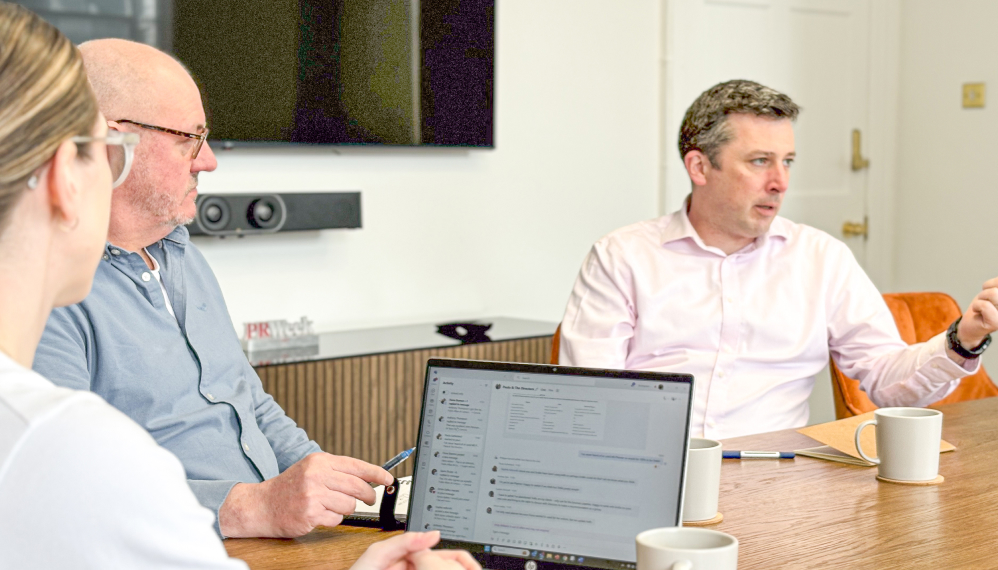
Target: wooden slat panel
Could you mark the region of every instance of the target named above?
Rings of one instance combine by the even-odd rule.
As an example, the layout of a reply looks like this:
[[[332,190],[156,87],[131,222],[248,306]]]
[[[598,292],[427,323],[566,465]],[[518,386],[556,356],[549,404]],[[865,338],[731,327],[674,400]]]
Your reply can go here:
[[[351,456],[376,464],[382,463],[399,451],[416,445],[427,359],[434,357],[536,363],[546,363],[551,349],[551,337],[477,344],[430,350],[423,350],[284,365],[263,366],[257,369],[264,388],[325,452]],[[412,462],[407,462],[393,472],[400,477],[412,474]]]

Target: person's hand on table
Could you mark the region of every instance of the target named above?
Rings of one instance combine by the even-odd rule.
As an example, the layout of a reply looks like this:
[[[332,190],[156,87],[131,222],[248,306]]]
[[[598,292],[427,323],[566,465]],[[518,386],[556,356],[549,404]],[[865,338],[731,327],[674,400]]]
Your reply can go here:
[[[430,532],[408,532],[371,545],[353,565],[350,570],[481,570],[481,565],[465,550],[428,550],[440,541],[439,530]]]
[[[240,483],[233,487],[219,511],[219,523],[222,534],[227,537],[297,537],[306,534],[318,526],[337,526],[344,517],[354,512],[357,498],[372,505],[377,497],[369,483],[390,485],[393,479],[392,475],[380,467],[353,458],[322,453],[314,453],[307,456],[276,477],[258,484]]]
[[[957,337],[961,346],[969,350],[979,346],[986,336],[998,330],[998,276],[985,282],[981,291],[970,304],[961,319],[957,329]],[[946,350],[955,361],[962,364],[964,359],[952,351]]]

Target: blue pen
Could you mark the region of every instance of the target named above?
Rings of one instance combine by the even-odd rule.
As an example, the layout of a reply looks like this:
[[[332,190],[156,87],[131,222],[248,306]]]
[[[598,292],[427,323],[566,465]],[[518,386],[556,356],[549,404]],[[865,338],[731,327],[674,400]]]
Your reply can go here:
[[[795,457],[795,452],[763,451],[730,451],[726,450],[722,452],[722,458],[727,459],[791,459]]]
[[[383,465],[383,469],[389,470],[397,466],[405,460],[415,451],[415,447],[406,450],[401,452],[387,462]]]

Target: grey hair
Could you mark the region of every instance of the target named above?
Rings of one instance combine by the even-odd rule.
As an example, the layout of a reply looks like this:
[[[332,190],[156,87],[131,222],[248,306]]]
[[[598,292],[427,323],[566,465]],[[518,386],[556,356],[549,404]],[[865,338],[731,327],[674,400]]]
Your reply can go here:
[[[755,82],[747,80],[732,80],[715,85],[701,94],[687,110],[681,128],[678,144],[681,157],[684,158],[690,151],[697,150],[703,152],[715,168],[720,168],[718,157],[721,148],[731,140],[731,132],[727,125],[727,115],[732,114],[748,114],[776,119],[784,119],[795,120],[801,110],[787,95]]]

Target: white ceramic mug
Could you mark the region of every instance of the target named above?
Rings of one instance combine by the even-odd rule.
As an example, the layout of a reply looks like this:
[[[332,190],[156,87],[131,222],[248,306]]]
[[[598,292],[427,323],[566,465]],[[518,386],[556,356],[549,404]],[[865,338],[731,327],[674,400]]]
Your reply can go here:
[[[738,554],[738,539],[725,533],[709,529],[682,527],[669,527],[649,530],[638,534],[636,538],[637,554],[637,570],[736,570]]]
[[[722,447],[720,443],[714,440],[691,437],[688,450],[682,521],[690,522],[708,520],[714,518],[718,512],[719,487],[722,458]]]
[[[858,426],[855,433],[855,439],[858,452],[865,459],[878,465],[878,474],[884,478],[903,481],[929,481],[937,478],[939,460],[942,420],[943,414],[937,410],[918,408],[880,408],[874,412],[875,419],[866,421]],[[863,429],[871,425],[876,425],[876,441],[878,458],[871,458],[865,454],[860,444],[860,436]]]

